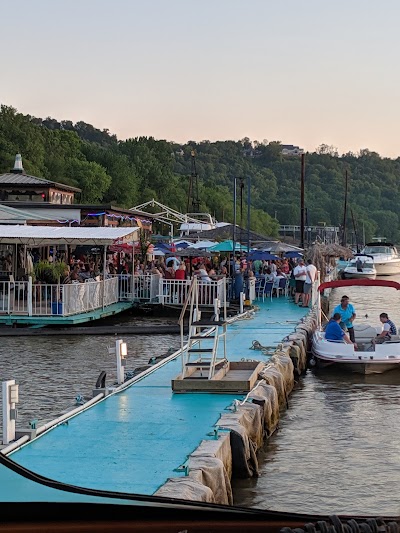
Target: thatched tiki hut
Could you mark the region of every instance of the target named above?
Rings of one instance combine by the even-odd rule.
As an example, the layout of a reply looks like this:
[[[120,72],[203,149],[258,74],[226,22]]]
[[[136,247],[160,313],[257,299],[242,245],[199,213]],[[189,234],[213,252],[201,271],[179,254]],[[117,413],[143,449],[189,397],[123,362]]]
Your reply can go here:
[[[353,257],[353,253],[351,249],[334,244],[326,244],[316,243],[307,250],[306,255],[307,259],[311,259],[312,263],[317,267],[321,274],[321,280],[324,280],[325,276],[330,270],[336,266],[336,259],[342,257],[347,260]]]

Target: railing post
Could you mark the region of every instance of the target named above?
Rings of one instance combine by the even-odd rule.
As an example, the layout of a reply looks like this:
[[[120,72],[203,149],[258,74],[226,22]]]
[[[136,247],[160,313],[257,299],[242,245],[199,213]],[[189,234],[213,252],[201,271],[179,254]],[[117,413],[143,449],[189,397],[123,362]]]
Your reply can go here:
[[[159,303],[163,304],[164,302],[164,298],[163,289],[164,287],[163,282],[163,278],[159,278]]]
[[[27,306],[28,316],[32,316],[33,312],[32,311],[33,305],[33,301],[32,278],[33,277],[29,276],[28,279],[27,301]]]
[[[7,283],[8,289],[8,293],[7,304],[8,308],[7,310],[7,314],[11,314],[11,283],[9,280]]]
[[[240,314],[243,314],[244,310],[244,302],[245,294],[242,292],[240,292],[239,295],[239,300],[240,308],[239,310]]]
[[[320,330],[322,321],[321,318],[321,294],[319,290],[320,280],[320,271],[318,271],[317,274],[317,281],[318,285],[317,292],[317,326],[318,330]]]

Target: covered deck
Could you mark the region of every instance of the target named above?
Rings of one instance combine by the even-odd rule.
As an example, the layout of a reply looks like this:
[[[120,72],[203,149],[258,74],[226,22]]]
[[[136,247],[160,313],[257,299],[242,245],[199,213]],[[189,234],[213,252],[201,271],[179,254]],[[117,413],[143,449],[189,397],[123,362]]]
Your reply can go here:
[[[55,283],[36,282],[28,269],[22,279],[16,279],[13,273],[16,269],[3,276],[3,281],[0,281],[0,324],[10,325],[15,324],[38,325],[61,324],[71,324],[94,320],[120,312],[130,307],[133,303],[127,297],[127,283],[123,284],[118,276],[111,276],[105,272],[107,247],[115,243],[132,243],[136,241],[139,228],[125,227],[96,227],[92,228],[82,227],[55,227],[21,226],[3,226],[0,235],[0,244],[15,246],[15,256],[19,245],[19,253],[23,252],[26,256],[28,247],[33,248],[47,246],[102,246],[104,251],[103,274],[95,278],[87,278],[85,282]]]

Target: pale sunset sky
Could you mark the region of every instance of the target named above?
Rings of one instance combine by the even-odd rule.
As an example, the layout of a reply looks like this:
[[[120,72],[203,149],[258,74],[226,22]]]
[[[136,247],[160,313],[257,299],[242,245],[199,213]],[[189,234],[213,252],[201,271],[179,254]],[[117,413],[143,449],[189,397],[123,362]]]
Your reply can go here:
[[[121,139],[143,135],[177,142],[250,138],[296,144],[311,152],[321,143],[335,145],[340,153],[368,148],[388,157],[399,157],[400,91],[400,2],[396,0],[373,2],[360,0],[171,0],[0,0],[1,31],[0,35],[1,57],[0,102],[15,107],[24,114],[88,122],[101,129],[107,128]]]

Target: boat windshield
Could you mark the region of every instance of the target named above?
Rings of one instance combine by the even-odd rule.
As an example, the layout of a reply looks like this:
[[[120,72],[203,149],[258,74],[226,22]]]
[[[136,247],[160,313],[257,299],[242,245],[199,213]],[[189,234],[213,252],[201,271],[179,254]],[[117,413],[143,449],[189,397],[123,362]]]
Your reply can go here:
[[[364,251],[365,254],[392,254],[394,250],[390,247],[386,246],[374,246],[372,247],[366,247]]]

